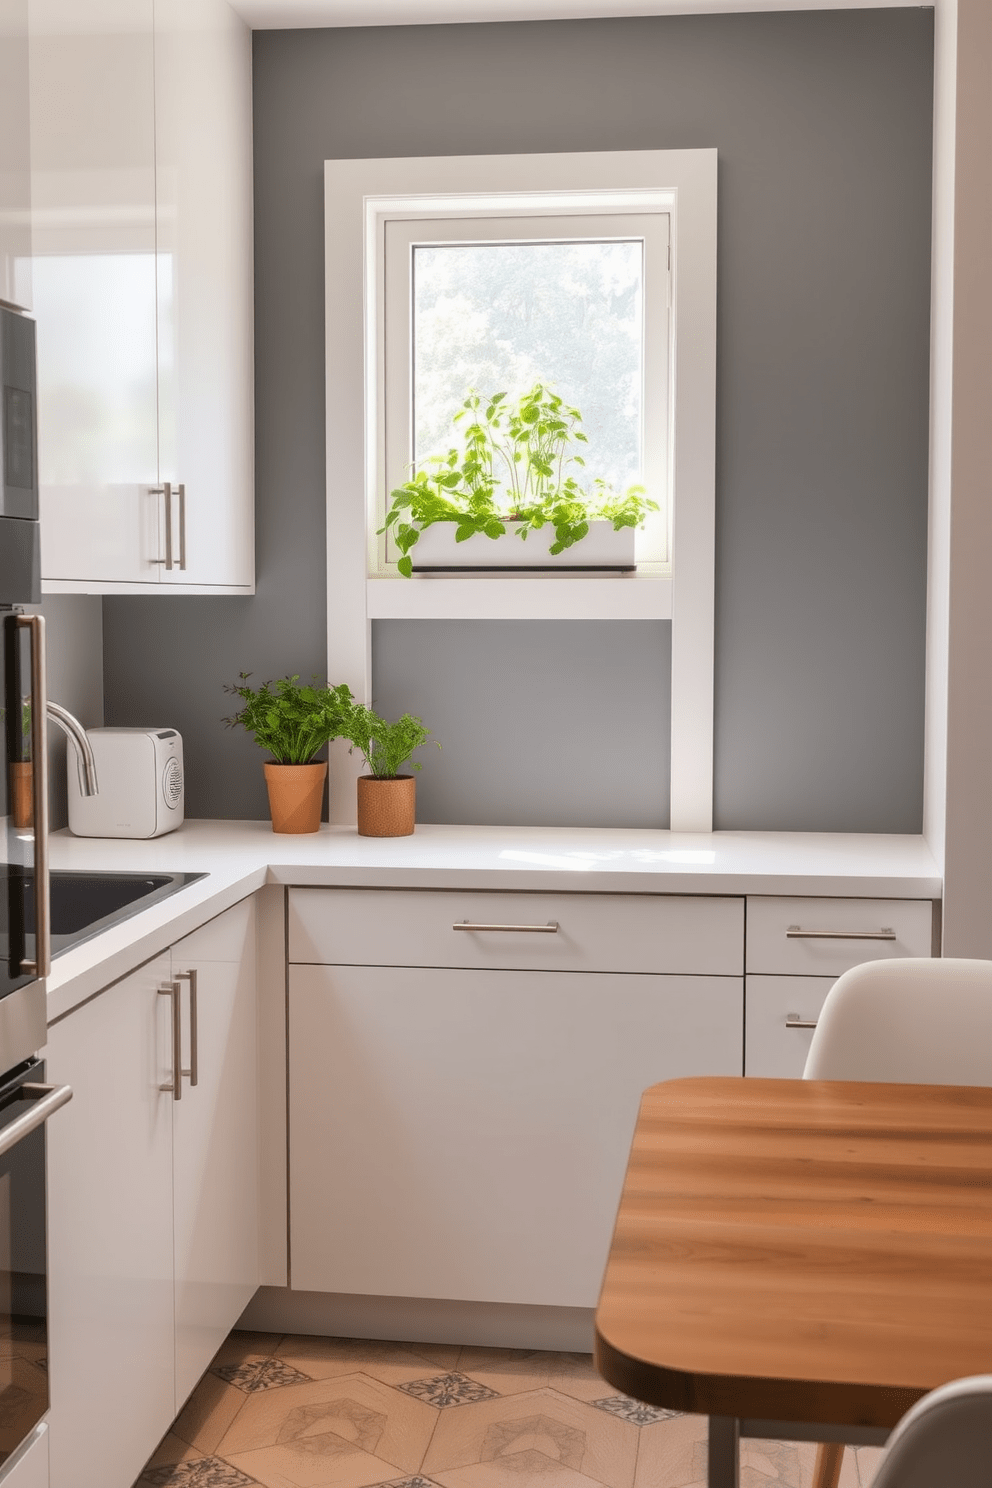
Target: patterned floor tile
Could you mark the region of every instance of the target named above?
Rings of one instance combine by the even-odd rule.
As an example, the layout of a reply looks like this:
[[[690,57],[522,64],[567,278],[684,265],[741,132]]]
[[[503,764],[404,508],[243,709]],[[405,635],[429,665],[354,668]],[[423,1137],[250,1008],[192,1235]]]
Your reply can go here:
[[[328,1482],[356,1485],[376,1483],[419,1472],[439,1414],[428,1405],[365,1375],[351,1374],[251,1395],[217,1450],[267,1483],[277,1461],[288,1483],[324,1483],[317,1470],[324,1461]]]
[[[639,1435],[635,1488],[684,1488],[706,1480],[708,1419],[700,1415],[675,1415],[667,1419],[641,1428]]]
[[[249,1357],[239,1362],[212,1366],[212,1372],[244,1393],[249,1393],[308,1382],[312,1377],[278,1359]]]
[[[448,1485],[454,1472],[482,1464],[499,1480],[516,1472],[528,1478],[551,1472],[557,1479],[563,1471],[616,1488],[633,1488],[639,1428],[549,1389],[498,1398],[442,1412],[423,1463],[422,1473]],[[471,1473],[464,1482],[481,1483],[486,1474]]]
[[[206,1455],[170,1431],[159,1445],[146,1466],[145,1472],[150,1468],[196,1460]]]
[[[419,1475],[415,1475],[410,1477],[395,1479],[388,1482],[372,1486],[372,1488],[439,1488],[434,1481]]]
[[[207,1372],[176,1420],[172,1429],[175,1436],[195,1447],[207,1457],[214,1453],[223,1437],[244,1405],[248,1394],[252,1388],[236,1387],[215,1373]]]
[[[201,1458],[194,1461],[148,1469],[139,1481],[138,1488],[196,1488],[255,1488],[257,1481],[230,1464],[218,1458]]]
[[[613,1395],[605,1398],[589,1401],[590,1405],[639,1426],[643,1426],[670,1419],[675,1416],[676,1412],[657,1408],[623,1395]]]
[[[314,1379],[361,1372],[391,1385],[422,1378],[432,1372],[455,1370],[461,1346],[407,1343],[391,1341],[373,1341],[291,1334],[282,1339],[276,1351],[277,1358]]]
[[[453,1372],[400,1383],[398,1388],[438,1408],[444,1408],[498,1398],[495,1390],[459,1372]]]
[[[560,1461],[548,1457],[537,1449],[495,1461],[476,1464],[439,1474],[436,1481],[444,1488],[603,1488],[599,1481],[565,1467]]]
[[[859,1478],[860,1488],[869,1488],[885,1456],[885,1448],[861,1447],[855,1450],[856,1464]]]

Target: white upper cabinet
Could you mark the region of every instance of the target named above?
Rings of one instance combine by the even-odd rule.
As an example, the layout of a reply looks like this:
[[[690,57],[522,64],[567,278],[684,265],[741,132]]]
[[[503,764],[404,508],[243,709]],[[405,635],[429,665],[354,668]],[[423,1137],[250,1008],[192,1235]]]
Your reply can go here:
[[[28,0],[0,0],[0,301],[26,309],[31,308],[30,155],[28,60]]]
[[[85,8],[66,0],[30,0],[32,168],[35,304],[39,330],[39,427],[43,587],[49,592],[160,592],[167,584],[183,592],[251,592],[253,576],[250,35],[223,0],[93,0]]]
[[[159,419],[159,480],[171,485],[173,568],[162,567],[162,581],[171,584],[253,586],[254,564],[251,517],[253,470],[252,392],[253,388],[250,31],[223,0],[155,0],[155,53]]]

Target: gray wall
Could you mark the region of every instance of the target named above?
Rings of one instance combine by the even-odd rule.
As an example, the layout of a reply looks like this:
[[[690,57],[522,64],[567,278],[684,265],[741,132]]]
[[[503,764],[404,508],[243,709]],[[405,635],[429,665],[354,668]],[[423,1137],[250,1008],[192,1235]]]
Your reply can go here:
[[[323,477],[322,160],[337,157],[715,146],[720,153],[717,458],[716,825],[725,828],[919,831],[922,807],[932,56],[933,11],[891,9],[255,33],[258,594],[253,600],[122,598],[104,601],[107,722],[168,721],[186,736],[190,815],[265,815],[258,757],[246,738],[221,732],[222,683],[244,668],[265,676],[322,671],[324,652]],[[513,665],[464,667],[453,687],[443,657],[491,654],[501,630],[498,623],[478,632],[441,625],[375,628],[376,701],[420,712],[446,748],[423,773],[421,820],[624,821],[613,776],[629,759],[665,761],[668,727],[656,686],[670,666],[662,627],[614,649],[609,710],[596,704],[604,651],[576,624],[568,640],[570,689],[520,690]],[[511,769],[541,703],[541,754],[582,771],[581,790],[555,770],[522,802]],[[525,658],[551,643],[537,624],[515,629],[514,655]],[[644,796],[643,825],[665,821],[668,805],[656,787]]]

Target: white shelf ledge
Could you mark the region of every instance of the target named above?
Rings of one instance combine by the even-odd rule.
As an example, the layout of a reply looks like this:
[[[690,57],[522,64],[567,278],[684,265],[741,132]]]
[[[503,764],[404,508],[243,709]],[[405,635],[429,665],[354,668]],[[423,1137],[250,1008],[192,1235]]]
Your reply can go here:
[[[638,575],[565,575],[519,577],[502,575],[385,577],[367,580],[367,617],[371,619],[670,619],[672,614],[672,583],[669,577]]]

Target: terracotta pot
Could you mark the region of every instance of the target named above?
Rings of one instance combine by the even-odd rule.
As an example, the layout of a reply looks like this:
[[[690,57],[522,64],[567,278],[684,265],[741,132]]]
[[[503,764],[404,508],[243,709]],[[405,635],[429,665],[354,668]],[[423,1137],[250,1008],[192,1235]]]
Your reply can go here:
[[[9,779],[11,815],[13,827],[26,828],[33,826],[33,764],[29,762],[12,762],[9,766]]]
[[[273,831],[279,833],[315,833],[319,830],[323,797],[323,787],[327,772],[327,762],[321,762],[304,765],[288,765],[265,762],[264,771],[268,792]]]
[[[411,835],[415,830],[415,777],[410,775],[391,778],[359,777],[357,782],[358,792],[358,831],[360,835],[379,837]]]

